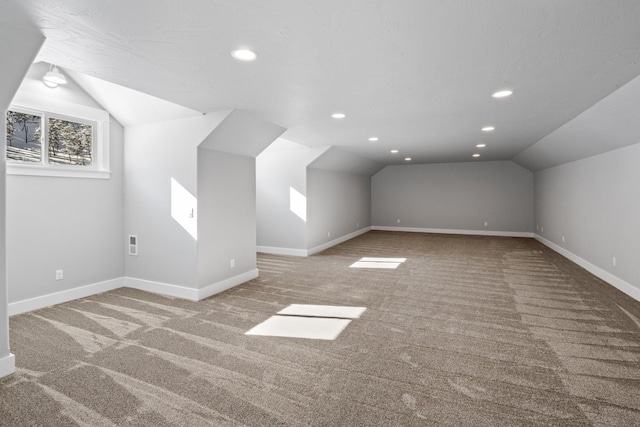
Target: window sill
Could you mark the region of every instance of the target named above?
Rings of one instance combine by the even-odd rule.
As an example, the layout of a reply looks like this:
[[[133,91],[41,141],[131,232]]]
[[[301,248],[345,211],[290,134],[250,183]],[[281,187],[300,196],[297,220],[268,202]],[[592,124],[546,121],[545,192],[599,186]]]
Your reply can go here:
[[[7,175],[35,176],[56,177],[79,178],[102,179],[110,179],[110,171],[91,169],[81,169],[61,167],[46,167],[39,165],[25,165],[6,162]]]

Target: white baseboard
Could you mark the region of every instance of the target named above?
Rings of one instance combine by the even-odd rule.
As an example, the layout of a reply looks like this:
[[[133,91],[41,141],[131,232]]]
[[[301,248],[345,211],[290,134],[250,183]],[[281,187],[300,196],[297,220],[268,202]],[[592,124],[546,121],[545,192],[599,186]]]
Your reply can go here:
[[[354,232],[322,244],[310,249],[299,249],[263,246],[257,246],[257,252],[270,254],[292,256],[306,257],[322,251],[351,239],[367,232],[371,230],[371,227],[366,227]]]
[[[406,227],[384,226],[372,226],[371,230],[388,231],[411,232],[446,234],[469,235],[491,236],[502,237],[514,237],[533,238],[535,233],[529,232],[514,232],[504,231],[482,230],[472,230],[450,229],[426,228]]]
[[[10,353],[9,355],[4,357],[0,358],[0,378],[7,376],[15,372],[15,356]]]
[[[83,286],[76,288],[45,295],[8,304],[8,315],[11,316],[39,309],[93,295],[122,287],[124,283],[123,278],[119,278],[110,280]]]
[[[253,269],[249,271],[199,289],[129,277],[123,277],[41,296],[8,304],[8,315],[12,316],[70,301],[113,290],[124,287],[196,301],[203,299],[258,277],[259,273],[258,269]]]
[[[194,301],[198,301],[198,289],[177,285],[130,277],[124,277],[124,286],[134,289],[176,297]]]
[[[370,227],[366,227],[346,235],[335,239],[331,241],[324,243],[313,248],[307,250],[307,256],[309,256],[317,253],[344,242],[356,237],[369,231],[373,228]]]
[[[272,254],[279,255],[292,256],[307,257],[307,250],[303,249],[286,248],[276,247],[261,246],[257,246],[256,251],[260,253]]]
[[[640,289],[601,268],[578,256],[556,244],[536,234],[535,234],[534,238],[541,243],[562,255],[585,269],[596,276],[638,301],[640,301]]]
[[[246,272],[224,280],[207,286],[198,290],[198,300],[204,299],[221,292],[256,278],[259,276],[259,269],[253,269]]]

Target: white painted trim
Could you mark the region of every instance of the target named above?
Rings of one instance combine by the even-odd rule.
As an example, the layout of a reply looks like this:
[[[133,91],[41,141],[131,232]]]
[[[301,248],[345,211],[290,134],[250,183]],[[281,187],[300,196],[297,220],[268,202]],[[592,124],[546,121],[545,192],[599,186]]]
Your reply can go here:
[[[221,281],[207,286],[198,290],[198,300],[204,299],[251,280],[257,278],[259,275],[259,269],[253,269],[251,270]]]
[[[118,278],[110,280],[83,286],[67,290],[45,295],[8,304],[8,314],[11,316],[43,308],[62,303],[86,297],[119,288],[123,286],[123,278]]]
[[[505,231],[483,230],[473,230],[451,229],[424,228],[406,227],[381,226],[373,226],[371,230],[388,231],[413,232],[430,233],[445,234],[468,235],[495,236],[498,237],[513,237],[534,238],[534,233],[530,232],[513,232]]]
[[[55,96],[44,95],[40,93],[25,91],[18,91],[9,109],[15,108],[34,112],[38,114],[72,120],[77,119],[90,122],[95,125],[95,136],[93,144],[92,166],[70,166],[35,163],[26,165],[7,161],[7,175],[24,175],[58,177],[110,179],[110,116],[108,111],[70,102],[64,101]]]
[[[356,237],[367,232],[371,230],[371,227],[366,227],[361,229],[328,242],[324,243],[313,248],[307,250],[307,257],[317,253],[344,242]]]
[[[181,298],[193,301],[198,301],[198,289],[182,286],[147,280],[129,277],[124,277],[124,286],[129,288]]]
[[[562,255],[585,269],[596,276],[638,301],[640,301],[640,289],[614,275],[582,258],[554,243],[536,234],[535,235],[535,239],[546,246]]]
[[[0,358],[0,378],[7,376],[15,372],[15,356],[10,353],[9,355],[2,358]]]
[[[257,252],[262,253],[280,255],[292,256],[307,257],[307,250],[303,249],[286,248],[276,247],[261,246],[257,246],[256,249]]]
[[[19,164],[8,161],[6,165],[6,171],[7,175],[34,176],[59,177],[74,178],[106,179],[110,178],[111,171],[106,170],[84,169],[79,169],[84,166],[76,166],[77,170],[70,167],[58,167],[55,165],[41,165]]]

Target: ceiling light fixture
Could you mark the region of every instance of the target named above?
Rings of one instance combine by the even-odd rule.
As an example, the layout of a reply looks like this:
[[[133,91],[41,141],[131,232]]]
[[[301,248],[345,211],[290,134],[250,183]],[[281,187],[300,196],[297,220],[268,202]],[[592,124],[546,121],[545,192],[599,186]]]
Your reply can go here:
[[[403,160],[407,161],[411,161],[412,160],[411,157],[407,157]]]
[[[391,149],[390,153],[394,154],[398,153],[398,150],[396,149],[392,150]]]
[[[484,132],[490,132],[496,129],[494,128],[496,127],[490,126],[486,126],[481,129]]]
[[[478,144],[475,146],[478,148],[485,148],[486,146],[486,144],[482,143]]]
[[[472,155],[474,156],[472,157],[476,158],[480,157],[480,154],[476,153]]]
[[[495,92],[491,96],[494,98],[502,98],[510,96],[513,94],[513,91],[509,90],[503,90]]]
[[[239,61],[250,62],[256,60],[257,56],[258,55],[254,52],[248,49],[238,49],[231,52],[232,57]]]
[[[368,141],[375,142],[379,140],[379,138],[377,137],[371,137],[367,139],[370,140]]]
[[[50,70],[43,76],[42,81],[44,85],[50,88],[54,88],[59,85],[63,85],[67,83],[65,76],[59,72],[58,68],[52,64],[50,66]]]
[[[330,116],[333,118],[338,119],[342,119],[346,117],[346,114],[342,113],[335,113]]]

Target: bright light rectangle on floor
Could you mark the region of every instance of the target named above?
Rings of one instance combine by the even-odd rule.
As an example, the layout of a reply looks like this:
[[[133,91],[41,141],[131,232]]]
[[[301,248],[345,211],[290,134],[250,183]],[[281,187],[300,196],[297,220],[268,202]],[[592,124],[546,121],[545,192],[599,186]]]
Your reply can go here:
[[[406,258],[397,258],[375,257],[362,257],[360,260],[350,265],[350,268],[361,268],[384,269],[396,269],[399,265],[407,260]]]
[[[395,269],[401,264],[397,262],[396,263],[390,262],[368,262],[358,261],[349,266],[352,268],[363,268],[386,269]]]
[[[366,309],[366,307],[334,306],[322,305],[292,304],[277,313],[286,315],[320,317],[331,318],[356,319],[359,318]]]
[[[347,319],[323,318],[295,317],[289,316],[273,316],[245,333],[247,335],[269,336],[329,340],[335,340],[351,321]]]
[[[402,263],[406,261],[408,259],[404,258],[390,258],[370,257],[364,257],[359,260],[361,262],[385,262],[398,263]]]

